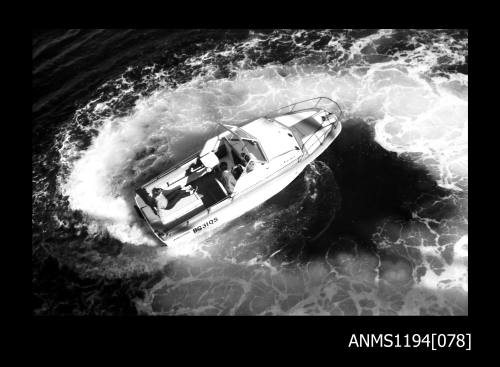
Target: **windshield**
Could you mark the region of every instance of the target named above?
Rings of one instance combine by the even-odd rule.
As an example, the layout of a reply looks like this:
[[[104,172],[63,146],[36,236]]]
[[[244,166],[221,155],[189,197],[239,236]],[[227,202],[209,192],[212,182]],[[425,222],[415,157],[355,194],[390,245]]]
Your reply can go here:
[[[230,125],[223,124],[224,127],[231,133],[228,138],[228,140],[233,148],[239,153],[243,152],[247,154],[251,153],[255,158],[257,160],[263,162],[267,162],[268,160],[259,143],[257,139],[252,135],[246,131],[238,127]]]
[[[239,152],[251,153],[255,158],[257,160],[266,163],[267,159],[260,146],[257,140],[251,139],[242,138],[241,140],[232,136],[229,140],[231,145]],[[243,146],[242,144],[243,141]]]
[[[226,129],[232,132],[231,139],[237,139],[238,137],[242,139],[256,140],[256,138],[244,130],[238,127],[230,125],[223,125]]]

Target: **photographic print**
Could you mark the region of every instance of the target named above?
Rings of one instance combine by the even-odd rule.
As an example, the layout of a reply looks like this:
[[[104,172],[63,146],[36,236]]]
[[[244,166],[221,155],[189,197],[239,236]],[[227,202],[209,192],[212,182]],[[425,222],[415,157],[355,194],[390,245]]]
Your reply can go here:
[[[468,316],[468,29],[451,29],[46,29],[32,31],[32,293],[34,315],[291,316]]]

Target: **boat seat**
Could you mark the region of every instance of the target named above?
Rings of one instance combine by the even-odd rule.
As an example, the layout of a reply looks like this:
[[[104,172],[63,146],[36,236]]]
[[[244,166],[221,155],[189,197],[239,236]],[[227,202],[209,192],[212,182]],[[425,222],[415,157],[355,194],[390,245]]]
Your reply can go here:
[[[182,198],[176,203],[174,207],[165,210],[163,209],[159,209],[159,215],[162,223],[167,224],[172,222],[176,220],[199,207],[203,205],[202,201],[197,193],[194,193],[190,195]]]
[[[200,157],[201,162],[202,162],[205,167],[211,169],[218,165],[219,163],[219,158],[212,152],[210,152],[205,155]]]

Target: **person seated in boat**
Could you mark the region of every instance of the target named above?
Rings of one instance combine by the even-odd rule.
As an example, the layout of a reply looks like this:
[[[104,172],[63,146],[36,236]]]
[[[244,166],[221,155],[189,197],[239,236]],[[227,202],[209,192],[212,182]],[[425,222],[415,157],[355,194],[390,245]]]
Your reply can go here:
[[[182,189],[174,190],[176,191],[168,192],[159,188],[152,188],[152,194],[154,202],[154,206],[153,209],[158,213],[159,209],[166,210],[173,208],[178,201],[183,198],[189,196],[197,191],[190,186],[187,186]]]
[[[247,154],[243,152],[241,152],[241,158],[242,164],[238,164],[234,166],[231,172],[236,179],[237,180],[240,178],[244,171],[245,172],[252,172],[255,167],[255,156],[251,153]]]
[[[235,185],[236,185],[236,179],[232,173],[228,171],[228,166],[226,162],[221,162],[219,166],[219,170],[218,175],[223,185],[228,193],[231,194],[233,193]]]
[[[242,157],[246,163],[246,172],[251,172],[255,167],[256,158],[255,157],[252,153],[248,152],[248,154],[244,152],[240,152]]]

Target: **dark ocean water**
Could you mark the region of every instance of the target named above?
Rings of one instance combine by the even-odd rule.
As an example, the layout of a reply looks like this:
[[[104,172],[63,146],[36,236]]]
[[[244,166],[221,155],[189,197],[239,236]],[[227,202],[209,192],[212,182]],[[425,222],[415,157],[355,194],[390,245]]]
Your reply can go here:
[[[326,314],[337,315],[463,315],[468,313],[468,31],[460,30],[52,30],[33,31],[32,48],[32,164],[32,234],[33,312],[37,315],[122,315],[126,314],[215,315],[263,314],[282,315]],[[230,223],[209,239],[178,249],[161,248],[132,209],[134,188],[200,148],[204,140],[214,134],[217,121],[235,124],[286,104],[320,95],[340,102],[346,113],[342,134],[327,150],[281,193]]]

